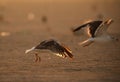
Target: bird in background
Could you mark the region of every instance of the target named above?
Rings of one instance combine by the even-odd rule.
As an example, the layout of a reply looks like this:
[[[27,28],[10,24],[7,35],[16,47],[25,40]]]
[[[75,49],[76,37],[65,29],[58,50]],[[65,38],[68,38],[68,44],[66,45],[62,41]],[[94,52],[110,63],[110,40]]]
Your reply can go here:
[[[73,34],[74,33],[84,28],[87,28],[87,33],[89,37],[88,39],[80,43],[79,44],[83,46],[83,47],[88,46],[92,43],[95,42],[105,42],[110,40],[114,40],[118,41],[118,39],[114,37],[109,35],[107,31],[107,30],[112,23],[113,23],[113,19],[109,19],[105,21],[98,20],[94,21],[90,21],[74,29],[72,29]]]
[[[64,58],[69,57],[69,58],[73,58],[73,56],[72,52],[69,48],[62,44],[52,39],[48,39],[50,40],[45,40],[39,43],[37,46],[33,47],[32,48],[25,51],[26,54],[34,50],[39,50],[39,51],[44,50],[49,50],[50,51],[57,56]],[[35,58],[35,62],[40,61],[41,61],[41,59],[38,55],[38,51],[35,53],[36,60]]]

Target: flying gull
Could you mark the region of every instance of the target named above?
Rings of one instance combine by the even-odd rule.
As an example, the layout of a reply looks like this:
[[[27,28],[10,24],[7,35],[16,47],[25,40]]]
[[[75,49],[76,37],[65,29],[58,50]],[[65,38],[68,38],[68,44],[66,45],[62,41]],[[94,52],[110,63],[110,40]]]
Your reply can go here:
[[[45,40],[41,42],[36,46],[31,48],[31,49],[26,50],[25,53],[28,53],[34,50],[40,50],[38,51],[43,50],[48,50],[52,52],[54,54],[60,57],[64,58],[69,57],[69,58],[73,58],[72,52],[69,48],[62,44],[52,39],[48,40]],[[39,56],[38,57],[38,52],[35,53],[36,59],[35,60],[36,62],[41,60]]]
[[[114,37],[109,35],[107,32],[108,27],[113,23],[113,20],[111,19],[109,19],[105,21],[97,20],[99,21],[90,21],[74,29],[72,29],[73,34],[74,33],[82,29],[83,28],[87,28],[87,33],[89,36],[90,37],[86,40],[80,43],[80,45],[84,46],[83,47],[87,46],[96,41],[97,42],[105,42],[109,40],[118,40],[118,39]]]

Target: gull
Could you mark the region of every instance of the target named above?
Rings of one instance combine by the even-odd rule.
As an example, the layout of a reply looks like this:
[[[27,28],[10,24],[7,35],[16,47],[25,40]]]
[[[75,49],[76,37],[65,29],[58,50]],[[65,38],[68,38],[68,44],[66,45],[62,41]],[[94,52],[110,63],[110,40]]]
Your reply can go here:
[[[73,34],[74,33],[82,29],[83,28],[87,28],[87,33],[89,37],[88,39],[80,43],[79,44],[83,46],[83,47],[88,46],[92,43],[95,42],[106,42],[111,40],[115,40],[118,41],[118,39],[114,37],[109,35],[107,31],[108,27],[113,23],[113,19],[109,19],[105,21],[98,20],[96,21],[90,21],[74,29],[72,29]]]
[[[39,50],[39,51],[43,50],[47,50],[52,52],[54,54],[60,57],[64,58],[69,57],[69,58],[73,58],[72,52],[69,48],[64,45],[60,43],[55,40],[51,39],[47,40],[45,40],[39,43],[37,46],[33,47],[32,48],[25,51],[26,54],[34,50]],[[35,62],[39,61],[42,59],[38,56],[38,52],[36,52],[35,55],[36,57]]]

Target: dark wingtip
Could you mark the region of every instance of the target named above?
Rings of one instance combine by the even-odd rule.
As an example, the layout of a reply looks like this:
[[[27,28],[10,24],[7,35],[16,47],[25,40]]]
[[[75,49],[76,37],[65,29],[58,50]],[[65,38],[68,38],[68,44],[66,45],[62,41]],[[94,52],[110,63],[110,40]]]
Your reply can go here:
[[[64,49],[67,55],[71,58],[73,58],[73,56],[72,52],[69,48],[64,45],[61,46],[64,48]]]
[[[72,26],[70,29],[74,34],[75,30]]]
[[[71,29],[70,27],[70,31],[71,31],[73,35],[78,36],[79,34],[76,29],[72,27]]]
[[[68,52],[67,53],[70,58],[74,58],[73,57],[72,53]]]

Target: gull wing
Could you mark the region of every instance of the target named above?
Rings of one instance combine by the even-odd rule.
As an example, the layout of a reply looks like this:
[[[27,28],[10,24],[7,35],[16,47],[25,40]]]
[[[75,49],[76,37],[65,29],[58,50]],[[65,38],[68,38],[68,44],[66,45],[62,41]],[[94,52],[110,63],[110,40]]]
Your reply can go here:
[[[64,50],[64,54],[65,54],[71,58],[73,58],[72,52],[67,46],[63,45],[62,46]]]
[[[75,32],[87,26],[89,23],[86,23],[74,29],[72,29],[72,32]]]
[[[110,25],[111,25],[113,21],[114,20],[110,19],[106,21],[101,24],[97,30],[95,34],[96,36],[107,35],[107,31]]]
[[[88,31],[88,35],[92,36],[90,37],[95,37],[95,33],[98,28],[102,23],[102,21],[94,21],[90,23],[89,26]]]
[[[72,52],[69,48],[64,45],[59,45],[61,46],[55,46],[56,49],[52,52],[55,52],[55,56],[56,55],[63,58],[68,57],[73,58]]]
[[[89,26],[88,31],[88,35],[90,35],[90,37],[95,37],[95,32],[102,22],[103,21],[90,21],[92,22],[88,22],[72,30],[74,32],[75,32],[87,26]]]
[[[88,46],[94,42],[94,38],[90,38],[78,44],[81,45],[84,47]]]

